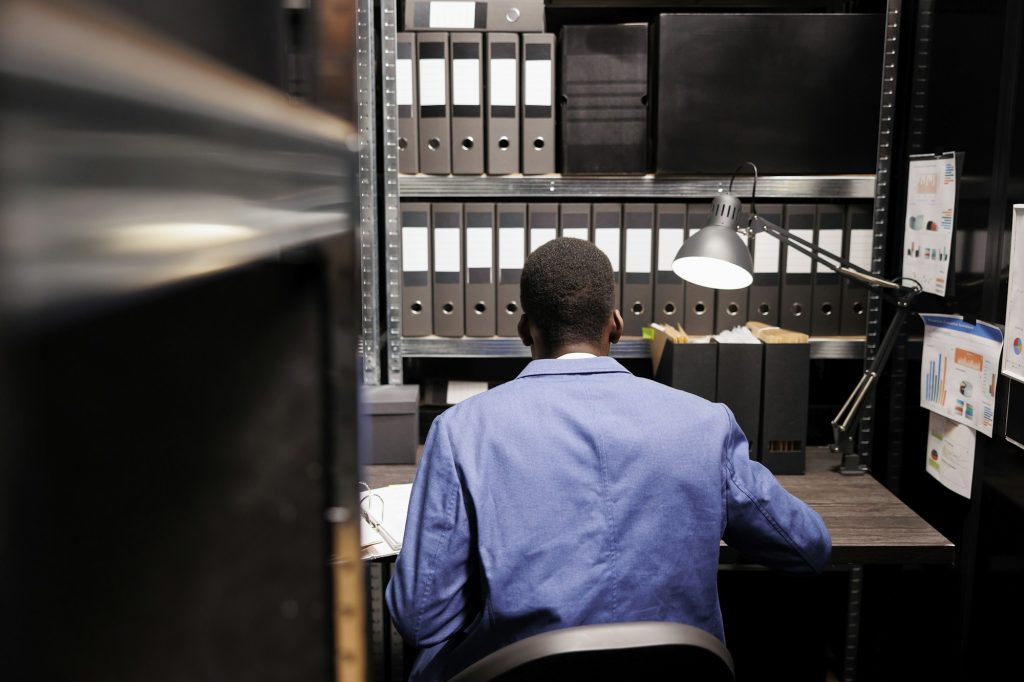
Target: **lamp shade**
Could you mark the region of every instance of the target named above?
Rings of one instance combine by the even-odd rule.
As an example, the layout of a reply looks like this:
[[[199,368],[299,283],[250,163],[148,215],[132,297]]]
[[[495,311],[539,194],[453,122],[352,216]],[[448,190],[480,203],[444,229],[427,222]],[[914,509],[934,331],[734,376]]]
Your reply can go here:
[[[739,289],[749,286],[752,282],[753,262],[749,251],[734,228],[711,224],[699,230],[696,234],[685,241],[675,257],[672,268],[675,273],[683,279],[694,284],[715,289]]]

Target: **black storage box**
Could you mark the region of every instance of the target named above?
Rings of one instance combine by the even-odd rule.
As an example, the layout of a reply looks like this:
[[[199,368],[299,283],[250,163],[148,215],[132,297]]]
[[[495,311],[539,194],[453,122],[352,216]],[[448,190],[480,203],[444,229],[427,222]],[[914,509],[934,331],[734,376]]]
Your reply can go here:
[[[749,452],[751,459],[758,459],[759,449],[759,423],[761,418],[762,374],[764,351],[764,343],[716,343],[718,349],[717,366],[716,399],[730,408],[738,425],[747,437],[750,448]]]
[[[810,362],[808,343],[779,344],[765,343],[762,388],[762,415],[760,441],[760,461],[775,474],[805,474],[805,453],[807,428]]]
[[[883,53],[883,16],[879,14],[706,14],[660,14],[657,32],[657,101],[656,165],[658,174],[730,174],[743,161],[754,160],[762,174],[871,173],[875,172]]]
[[[620,25],[567,25],[560,32],[560,128],[561,169],[563,174],[646,174],[649,170],[648,24],[624,24]]]
[[[415,384],[402,385],[364,386],[362,390],[362,403],[363,423],[369,422],[370,435],[368,464],[415,464],[419,427],[418,422],[419,386]]]
[[[655,376],[656,380],[671,387],[686,391],[711,401],[716,401],[717,361],[718,345],[713,343],[666,343]]]

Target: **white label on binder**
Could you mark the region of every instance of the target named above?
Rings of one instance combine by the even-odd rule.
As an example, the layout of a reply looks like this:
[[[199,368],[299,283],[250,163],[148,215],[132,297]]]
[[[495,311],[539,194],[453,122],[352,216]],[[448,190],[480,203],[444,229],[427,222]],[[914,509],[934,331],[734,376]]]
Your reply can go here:
[[[420,106],[442,106],[447,104],[445,84],[445,59],[420,59]]]
[[[651,273],[652,230],[647,229],[626,229],[626,262],[625,272],[630,273]]]
[[[460,272],[460,228],[434,228],[434,266],[435,272]]]
[[[530,231],[530,253],[534,251],[540,246],[555,239],[557,235],[555,228],[532,228]]]
[[[836,229],[828,229],[818,231],[818,241],[817,246],[822,249],[838,255],[842,250],[842,230]],[[821,254],[822,259],[827,261],[832,262],[838,265],[838,262],[833,259]],[[821,264],[818,269],[825,272],[831,272],[831,269]]]
[[[426,272],[428,268],[428,227],[402,227],[402,265],[403,272]]]
[[[873,231],[866,229],[859,229],[850,231],[850,247],[848,259],[855,265],[868,271],[871,271],[871,266],[873,246]]]
[[[516,228],[499,228],[499,268],[503,270],[522,270],[525,258],[524,250],[525,238],[525,228],[518,227]]]
[[[753,267],[754,273],[777,273],[779,269],[779,264],[780,242],[775,238],[765,233],[755,236],[755,245]]]
[[[437,2],[430,2],[429,8],[428,25],[431,28],[460,29],[475,29],[475,1],[449,1]]]
[[[812,269],[812,261],[810,257],[790,246],[788,250],[786,266],[786,272],[796,274],[811,273]],[[793,236],[804,240],[813,244],[813,230],[795,229],[789,232]]]
[[[682,245],[684,240],[684,230],[680,228],[664,228],[659,230],[658,235],[659,244],[658,259],[658,271],[671,272],[674,259]]]
[[[466,252],[467,268],[492,268],[492,230],[488,228],[467,228],[466,245]]]
[[[569,238],[577,238],[585,241],[589,239],[589,232],[588,228],[563,228],[562,236]]]
[[[517,96],[518,82],[516,68],[518,62],[514,59],[491,59],[491,64],[489,85],[491,94],[490,101],[491,106],[517,106]]]
[[[551,94],[552,90],[552,63],[548,60],[537,60],[527,59],[525,63],[525,71],[524,104],[528,106],[552,106]]]
[[[620,268],[620,247],[619,236],[620,230],[617,228],[601,228],[595,230],[594,242],[597,247],[601,249],[610,260],[614,272],[619,272]]]
[[[453,105],[479,106],[481,102],[480,87],[480,59],[475,59],[453,59],[452,90]]]
[[[398,59],[396,65],[396,89],[397,105],[401,106],[406,105],[413,106],[413,63],[411,59]]]

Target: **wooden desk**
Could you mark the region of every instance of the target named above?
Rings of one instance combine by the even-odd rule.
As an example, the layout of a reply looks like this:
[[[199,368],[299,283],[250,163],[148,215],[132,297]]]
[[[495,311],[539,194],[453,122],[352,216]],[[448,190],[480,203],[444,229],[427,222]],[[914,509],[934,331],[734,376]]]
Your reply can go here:
[[[825,448],[811,448],[808,452],[807,474],[800,476],[779,476],[778,480],[794,495],[807,503],[821,515],[832,537],[833,545],[831,564],[838,567],[856,564],[953,564],[955,549],[953,545],[871,476],[844,476],[830,469],[838,464],[838,459]],[[364,480],[372,487],[412,482],[417,468],[413,465],[376,465],[364,467]],[[733,550],[723,545],[722,558],[723,563],[734,563],[740,560]]]
[[[856,679],[856,657],[858,646],[864,564],[954,564],[955,546],[939,533],[871,476],[844,476],[832,470],[839,460],[825,448],[808,448],[807,474],[800,476],[779,476],[778,480],[794,495],[804,501],[820,514],[831,534],[833,546],[829,567],[850,572],[847,599],[846,645],[842,681],[851,682]],[[411,482],[415,475],[415,465],[378,465],[364,467],[364,480],[372,487]],[[726,567],[743,563],[735,551],[722,544],[721,563]],[[382,591],[391,567],[381,567],[376,589]]]

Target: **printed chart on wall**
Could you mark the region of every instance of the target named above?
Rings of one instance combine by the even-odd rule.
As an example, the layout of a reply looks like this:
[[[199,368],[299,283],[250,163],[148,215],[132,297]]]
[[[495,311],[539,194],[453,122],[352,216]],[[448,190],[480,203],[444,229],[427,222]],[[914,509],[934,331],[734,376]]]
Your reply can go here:
[[[962,496],[969,498],[973,475],[976,439],[975,430],[932,412],[929,416],[926,463],[926,471],[949,489]]]
[[[954,315],[920,314],[925,325],[920,388],[920,406],[959,423],[972,427],[991,437],[995,411],[996,383],[1003,337],[999,328],[981,321],[973,325]]]
[[[1006,318],[1002,372],[1007,376],[1024,383],[1024,204],[1014,206],[1013,211]]]
[[[939,156],[912,156],[909,164],[905,230],[903,250],[903,276],[921,283],[923,292],[945,296],[952,248],[956,203],[958,174],[956,153],[950,152]]]

